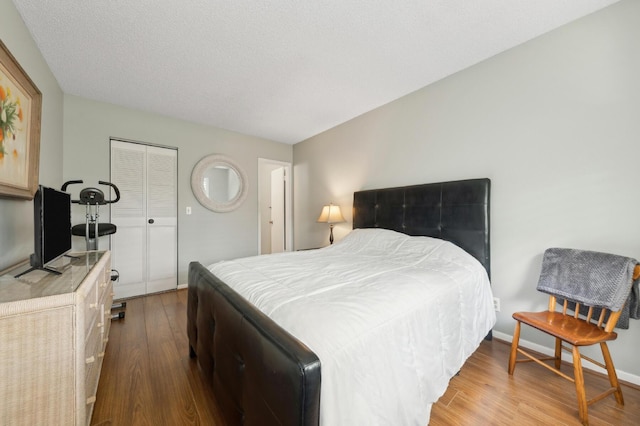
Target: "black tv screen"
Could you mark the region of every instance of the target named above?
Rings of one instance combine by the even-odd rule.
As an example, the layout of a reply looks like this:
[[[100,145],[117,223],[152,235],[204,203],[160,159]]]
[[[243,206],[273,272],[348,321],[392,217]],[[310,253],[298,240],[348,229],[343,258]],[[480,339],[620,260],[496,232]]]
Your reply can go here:
[[[71,199],[70,194],[40,185],[34,197],[34,230],[35,236],[34,253],[31,257],[31,267],[39,269],[43,269],[49,263],[71,250]]]

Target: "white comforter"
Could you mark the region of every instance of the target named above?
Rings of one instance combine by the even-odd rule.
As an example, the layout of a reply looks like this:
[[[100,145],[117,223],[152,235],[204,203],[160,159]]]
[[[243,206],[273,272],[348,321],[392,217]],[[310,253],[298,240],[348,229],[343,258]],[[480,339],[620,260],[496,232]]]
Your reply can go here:
[[[314,351],[321,361],[321,424],[325,426],[350,425],[427,425],[432,404],[444,393],[451,378],[475,350],[496,321],[487,273],[477,260],[451,243],[427,237],[411,237],[391,231],[375,229],[356,229],[338,243],[323,249],[260,256],[216,263],[209,268],[212,272]]]

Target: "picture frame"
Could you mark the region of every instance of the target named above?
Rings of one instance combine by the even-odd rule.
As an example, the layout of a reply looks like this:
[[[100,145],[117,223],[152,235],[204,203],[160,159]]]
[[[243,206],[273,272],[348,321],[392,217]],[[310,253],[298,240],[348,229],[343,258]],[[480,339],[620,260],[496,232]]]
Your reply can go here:
[[[9,198],[33,199],[38,186],[41,125],[42,94],[0,39],[0,197]]]

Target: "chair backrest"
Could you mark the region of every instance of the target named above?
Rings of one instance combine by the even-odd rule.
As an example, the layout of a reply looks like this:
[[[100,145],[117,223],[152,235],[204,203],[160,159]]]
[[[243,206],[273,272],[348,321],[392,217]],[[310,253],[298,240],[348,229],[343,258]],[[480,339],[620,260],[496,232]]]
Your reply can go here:
[[[562,313],[564,316],[572,313],[567,311],[573,311],[574,318],[579,319],[582,314],[586,322],[597,324],[598,328],[602,328],[607,332],[612,332],[618,321],[622,313],[622,309],[615,311],[609,309],[596,307],[588,304],[566,299],[562,301]],[[555,313],[558,303],[558,299],[555,295],[551,294],[549,300],[548,310]],[[634,281],[640,278],[640,265],[635,265],[631,280]],[[585,308],[587,311],[584,315]]]

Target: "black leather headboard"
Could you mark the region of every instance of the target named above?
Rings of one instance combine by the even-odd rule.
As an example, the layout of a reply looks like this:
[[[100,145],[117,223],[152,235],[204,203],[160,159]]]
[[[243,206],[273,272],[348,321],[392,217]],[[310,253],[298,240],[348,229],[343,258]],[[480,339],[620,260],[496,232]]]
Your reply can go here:
[[[430,236],[450,241],[462,248],[479,260],[490,275],[490,178],[476,179],[426,184],[402,187],[359,191],[354,193],[353,214],[353,228],[381,228],[393,230],[414,236]]]

